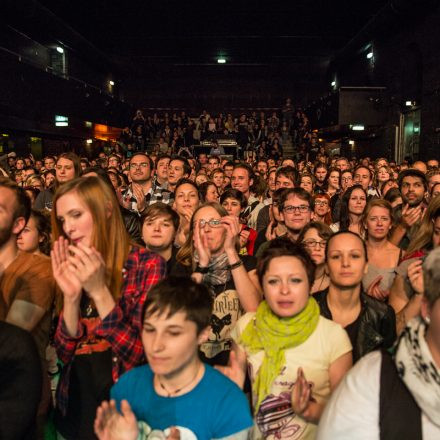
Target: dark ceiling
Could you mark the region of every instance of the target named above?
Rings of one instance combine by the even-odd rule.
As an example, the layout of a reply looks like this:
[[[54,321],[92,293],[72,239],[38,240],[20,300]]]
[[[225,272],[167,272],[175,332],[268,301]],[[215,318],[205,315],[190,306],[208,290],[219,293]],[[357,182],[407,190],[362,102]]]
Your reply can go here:
[[[66,23],[71,29],[68,41],[57,41],[78,54],[92,53],[92,63],[112,61],[117,86],[128,102],[149,107],[170,106],[207,106],[224,107],[278,105],[287,95],[302,104],[329,91],[328,69],[333,56],[344,48],[390,1],[386,0],[307,0],[201,1],[133,0],[129,1],[93,0],[6,0],[10,5],[9,24],[44,44],[52,44]],[[50,21],[59,23],[55,27],[47,25],[43,17],[53,15],[59,18]],[[218,56],[226,57],[227,65],[218,65]]]
[[[132,0],[127,2],[103,0],[39,0],[40,4],[46,7],[104,52],[114,57],[154,64],[161,63],[176,65],[207,65],[215,63],[219,55],[225,56],[228,63],[238,65],[287,64],[305,57],[315,58],[328,57],[347,43],[378,11],[388,1],[384,0],[357,1],[350,0],[312,0],[219,1],[215,2],[201,1]]]

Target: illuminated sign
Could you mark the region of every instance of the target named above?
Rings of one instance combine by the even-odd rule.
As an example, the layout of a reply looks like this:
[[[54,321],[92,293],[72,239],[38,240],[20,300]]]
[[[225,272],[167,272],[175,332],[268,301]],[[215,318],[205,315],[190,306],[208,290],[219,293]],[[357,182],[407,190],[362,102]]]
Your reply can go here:
[[[68,117],[60,115],[55,115],[55,126],[60,127],[65,127],[69,125],[68,122]]]

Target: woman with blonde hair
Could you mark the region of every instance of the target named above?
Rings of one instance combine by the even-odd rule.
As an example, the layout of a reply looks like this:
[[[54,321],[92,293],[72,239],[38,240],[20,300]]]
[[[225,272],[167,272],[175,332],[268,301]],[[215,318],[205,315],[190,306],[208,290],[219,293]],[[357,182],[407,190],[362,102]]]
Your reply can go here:
[[[401,258],[402,254],[400,249],[389,241],[388,237],[393,224],[392,208],[389,202],[382,199],[372,199],[367,205],[364,212],[362,220],[364,227],[367,232],[366,240],[368,259],[368,270],[362,280],[363,288],[366,293],[380,300],[385,300],[388,296],[396,274],[395,270]]]
[[[440,197],[432,200],[429,205],[417,232],[411,240],[405,256],[399,265],[396,270],[397,274],[391,289],[389,299],[389,303],[394,309],[396,313],[396,324],[398,333],[403,329],[408,321],[420,313],[420,308],[423,291],[417,281],[420,277],[422,264],[428,252],[432,249],[440,246]]]
[[[230,215],[219,203],[210,202],[202,205],[196,209],[191,219],[190,232],[187,240],[178,253],[176,257],[177,262],[171,271],[171,275],[182,276],[190,276],[197,282],[203,282],[211,288],[215,299],[210,334],[207,342],[201,345],[201,354],[204,361],[212,365],[218,364],[225,365],[228,361],[231,344],[230,331],[244,312],[256,310],[261,299],[255,274],[256,260],[250,255],[239,255],[239,235],[241,228],[238,217]]]
[[[28,176],[25,183],[25,186],[29,186],[38,189],[39,191],[43,191],[44,189],[44,185],[43,181],[41,177],[35,174],[31,174],[33,175]]]
[[[55,336],[55,344],[59,359],[64,363],[57,391],[57,400],[54,421],[58,432],[64,439],[94,439],[93,424],[96,410],[102,400],[108,398],[111,386],[121,374],[144,361],[144,354],[140,337],[142,308],[149,288],[160,280],[166,273],[165,261],[158,256],[131,244],[123,223],[116,197],[111,187],[95,176],[72,180],[59,187],[53,199],[52,225],[54,244],[51,256],[54,277],[62,293],[62,308]]]

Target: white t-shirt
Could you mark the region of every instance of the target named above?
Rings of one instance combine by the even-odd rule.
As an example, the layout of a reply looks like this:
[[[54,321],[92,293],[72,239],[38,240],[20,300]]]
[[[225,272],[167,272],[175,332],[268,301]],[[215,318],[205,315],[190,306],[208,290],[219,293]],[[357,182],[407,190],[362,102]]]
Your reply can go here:
[[[329,374],[329,366],[341,356],[351,351],[352,347],[346,331],[339,324],[320,316],[317,327],[310,337],[302,344],[296,347],[285,351],[286,363],[280,374],[274,381],[271,388],[271,392],[262,402],[255,418],[256,426],[253,433],[253,439],[280,439],[287,438],[291,440],[315,438],[317,426],[306,421],[294,413],[291,404],[291,398],[292,388],[296,380],[298,368],[302,366],[306,379],[312,384],[312,396],[319,403],[325,403],[328,399],[331,392]],[[251,355],[243,346],[240,347],[246,351],[251,380],[254,381],[255,375],[261,365],[265,355],[264,350]],[[246,313],[238,322],[231,335],[236,342],[248,323],[255,317],[255,313]]]
[[[347,374],[334,392],[321,417],[317,436],[317,440],[380,440],[379,418],[380,384],[381,361],[382,357],[380,351],[374,351],[361,358]],[[422,437],[427,440],[440,439],[440,427],[433,424],[426,416],[422,414]]]

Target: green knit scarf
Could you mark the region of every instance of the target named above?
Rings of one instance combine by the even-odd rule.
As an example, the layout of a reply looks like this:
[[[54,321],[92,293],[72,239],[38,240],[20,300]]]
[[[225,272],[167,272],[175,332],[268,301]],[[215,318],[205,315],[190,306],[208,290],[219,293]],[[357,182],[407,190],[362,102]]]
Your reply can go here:
[[[280,373],[285,363],[285,350],[298,346],[305,342],[314,331],[318,324],[320,313],[319,306],[314,298],[310,297],[305,308],[295,316],[287,318],[281,318],[275,315],[269,307],[266,301],[261,302],[257,310],[255,318],[248,323],[240,337],[239,342],[252,354],[264,350],[265,355],[262,364],[257,372],[253,385],[253,390],[258,399],[255,408],[256,413],[262,401],[270,392],[271,385],[275,379]]]

